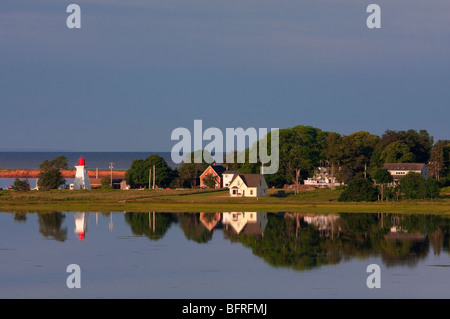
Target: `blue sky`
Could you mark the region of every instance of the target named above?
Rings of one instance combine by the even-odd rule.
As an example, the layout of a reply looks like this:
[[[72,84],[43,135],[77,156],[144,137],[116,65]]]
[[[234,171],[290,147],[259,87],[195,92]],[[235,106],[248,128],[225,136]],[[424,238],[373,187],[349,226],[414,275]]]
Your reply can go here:
[[[301,124],[346,134],[362,130],[381,135],[386,130],[426,129],[436,139],[450,139],[450,4],[447,0],[425,1],[412,0],[384,1],[328,0],[324,1],[262,0],[191,0],[112,0],[67,1],[55,0],[27,1],[3,0],[0,13],[0,150],[129,151],[169,151],[175,142],[170,140],[171,131],[179,126],[193,129],[194,119],[203,119],[203,127],[285,128]],[[381,6],[382,29],[372,30],[366,27],[366,8],[372,2]],[[81,7],[81,29],[68,29],[66,7],[74,2]]]

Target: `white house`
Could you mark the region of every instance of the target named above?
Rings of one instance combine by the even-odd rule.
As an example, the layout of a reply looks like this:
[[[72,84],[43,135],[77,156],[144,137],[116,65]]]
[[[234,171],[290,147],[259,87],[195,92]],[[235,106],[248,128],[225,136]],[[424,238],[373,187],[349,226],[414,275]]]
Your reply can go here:
[[[231,170],[227,170],[222,173],[222,177],[223,187],[229,187],[230,184],[234,176],[239,174],[239,172],[237,171]]]
[[[261,174],[235,174],[228,187],[230,191],[230,196],[235,197],[262,197],[267,195],[268,186],[263,175]]]
[[[400,178],[411,172],[415,172],[420,174],[426,179],[428,179],[428,169],[426,164],[422,163],[385,163],[383,167],[384,169],[388,170],[391,175],[393,178],[394,182],[398,181]]]
[[[334,176],[332,176],[331,167],[329,167],[321,166],[316,169],[312,178],[308,178],[304,182],[305,185],[313,185],[313,186],[325,188],[333,186],[338,186],[342,184],[338,182],[337,183],[337,178]]]

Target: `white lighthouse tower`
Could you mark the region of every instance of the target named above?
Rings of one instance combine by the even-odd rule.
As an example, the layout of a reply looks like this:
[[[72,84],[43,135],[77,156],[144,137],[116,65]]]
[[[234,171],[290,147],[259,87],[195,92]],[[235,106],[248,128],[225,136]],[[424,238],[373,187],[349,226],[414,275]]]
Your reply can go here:
[[[91,189],[90,181],[89,178],[87,170],[85,164],[85,160],[81,155],[81,157],[78,162],[78,166],[75,166],[76,170],[76,172],[73,189],[77,190],[84,189]]]

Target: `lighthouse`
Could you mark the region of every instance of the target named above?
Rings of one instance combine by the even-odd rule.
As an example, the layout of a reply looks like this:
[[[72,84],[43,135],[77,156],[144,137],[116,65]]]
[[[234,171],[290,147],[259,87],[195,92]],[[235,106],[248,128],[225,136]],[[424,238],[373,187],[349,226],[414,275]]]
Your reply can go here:
[[[91,189],[90,181],[89,178],[87,170],[85,164],[85,159],[81,156],[78,162],[78,165],[75,166],[76,170],[76,172],[73,189],[77,190],[84,189]]]

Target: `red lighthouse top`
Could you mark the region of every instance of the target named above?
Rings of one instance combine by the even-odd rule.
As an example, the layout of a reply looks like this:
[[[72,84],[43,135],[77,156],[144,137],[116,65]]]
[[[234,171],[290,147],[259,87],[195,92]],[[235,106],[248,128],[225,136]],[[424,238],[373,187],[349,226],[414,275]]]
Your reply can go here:
[[[85,166],[85,159],[81,156],[78,162],[78,166]]]

